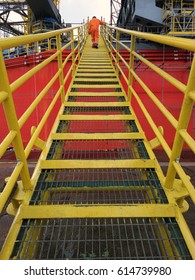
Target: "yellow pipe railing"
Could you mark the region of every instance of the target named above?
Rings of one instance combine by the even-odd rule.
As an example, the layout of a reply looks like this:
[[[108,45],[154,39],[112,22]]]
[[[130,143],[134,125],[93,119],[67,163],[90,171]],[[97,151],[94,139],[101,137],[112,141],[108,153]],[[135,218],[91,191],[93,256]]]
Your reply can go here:
[[[51,114],[52,110],[61,96],[61,102],[63,103],[65,99],[65,91],[64,87],[74,71],[77,60],[79,58],[86,39],[87,33],[86,23],[84,25],[49,32],[41,34],[21,36],[17,37],[2,39],[0,41],[0,102],[3,106],[8,125],[9,131],[0,145],[0,158],[2,158],[8,148],[13,145],[16,157],[16,166],[14,170],[7,180],[6,184],[0,196],[1,201],[0,212],[4,209],[5,205],[11,194],[20,176],[22,182],[23,190],[26,191],[32,188],[31,180],[29,172],[27,160],[32,149],[34,147],[45,124]],[[48,58],[38,64],[24,74],[11,84],[9,82],[3,55],[3,51],[12,48],[20,46],[36,46],[36,50],[38,50],[37,46],[44,45],[47,41],[49,45],[43,47],[49,50],[51,40],[55,41],[56,48],[51,51],[55,52]],[[34,101],[31,104],[24,112],[22,116],[18,119],[13,99],[13,93],[42,69],[50,63],[57,60],[58,67],[56,72],[52,78],[38,94]],[[23,145],[21,129],[27,122],[29,118],[57,80],[59,80],[59,87],[45,113],[38,125],[33,131],[33,133],[25,149]],[[71,33],[71,40],[63,46],[61,44],[61,36],[65,33]],[[70,53],[63,61],[63,51],[67,50],[70,49]],[[72,61],[69,70],[65,72],[64,69],[72,57]],[[78,33],[75,37],[74,33]]]
[[[193,202],[195,203],[195,190],[188,177],[183,175],[185,174],[182,167],[179,162],[184,144],[185,142],[194,153],[195,149],[195,141],[188,132],[188,127],[195,99],[195,58],[193,59],[187,84],[183,83],[172,76],[158,66],[142,56],[135,50],[135,43],[136,39],[142,39],[160,44],[190,51],[194,53],[195,51],[195,41],[191,39],[177,38],[168,36],[145,33],[123,29],[107,25],[103,31],[103,35],[111,56],[116,65],[116,69],[121,75],[123,77],[126,84],[128,93],[127,96],[129,101],[131,102],[133,96],[136,99],[138,104],[149,123],[153,131],[170,160],[166,177],[164,187],[168,189],[174,189],[174,184],[177,173],[187,190]],[[184,94],[184,98],[180,115],[178,121],[162,103],[139,76],[134,63],[137,59],[138,60],[163,79],[176,88],[180,92]],[[135,88],[135,81],[140,85],[154,105],[164,116],[175,130],[175,139],[172,147],[169,146],[166,140],[160,132],[154,119],[145,107],[141,99],[141,95],[139,95]],[[119,46],[124,49],[124,44],[119,39],[124,35],[130,37],[131,46],[129,47],[125,46],[125,50],[129,52],[130,62],[124,61],[122,54],[118,53]],[[125,69],[128,73],[128,74],[123,70]]]
[[[194,153],[195,149],[195,144],[194,140],[187,131],[188,125],[192,110],[193,103],[195,99],[195,86],[193,82],[195,78],[194,62],[193,62],[187,86],[176,79],[156,65],[136,52],[136,38],[144,39],[161,44],[165,44],[173,47],[182,48],[194,52],[195,50],[195,44],[194,40],[150,34],[133,31],[107,26],[103,31],[104,38],[110,52],[111,56],[115,63],[117,72],[121,74],[127,86],[127,96],[130,102],[133,96],[136,99],[145,116],[149,121],[151,127],[170,160],[169,166],[165,182],[165,188],[173,188],[175,178],[177,173],[191,196],[192,199],[195,203],[195,194],[189,179],[187,176],[183,176],[183,172],[179,160],[184,142],[187,143]],[[69,77],[75,72],[77,60],[80,58],[81,52],[84,45],[87,34],[86,24],[77,27],[54,31],[42,34],[30,35],[0,40],[0,49],[2,50],[23,45],[32,45],[47,40],[55,39],[56,43],[56,48],[50,57],[41,62],[11,84],[10,85],[8,80],[3,56],[1,53],[0,65],[1,69],[0,86],[0,101],[4,107],[10,131],[0,146],[0,156],[2,157],[7,149],[12,143],[16,152],[17,164],[21,169],[19,173],[18,168],[13,172],[14,176],[11,175],[1,196],[2,210],[8,198],[7,193],[10,193],[18,178],[16,174],[20,174],[22,181],[24,190],[31,189],[31,181],[28,169],[27,159],[53,109],[60,96],[63,103],[65,99],[65,92],[64,88]],[[139,60],[149,68],[180,91],[184,93],[184,101],[181,114],[179,120],[175,118],[141,79],[137,73],[135,67],[135,60]],[[52,79],[49,82],[41,91],[32,103],[18,120],[17,118],[12,96],[17,89],[47,65],[56,59],[58,63],[58,68]],[[168,120],[172,126],[176,131],[175,141],[173,147],[169,147],[166,140],[160,132],[154,120],[146,108],[139,95],[134,88],[134,81],[138,82],[155,105]],[[21,134],[20,130],[24,125],[53,85],[59,78],[59,87],[52,101],[30,139],[25,148],[23,146]],[[120,41],[120,37],[123,33],[131,37],[131,44],[129,47]],[[64,33],[70,33],[70,41],[62,47],[61,44],[61,35]],[[121,46],[129,53],[130,62],[128,63],[119,52]],[[71,47],[71,51],[63,61],[63,51]],[[71,59],[72,63],[65,75],[63,70]],[[124,68],[128,70],[128,75],[124,72]],[[13,113],[10,117],[10,107]],[[76,29],[77,35],[73,35]],[[112,44],[116,42],[116,47]]]
[[[34,67],[11,84],[9,82],[4,60],[1,52],[0,59],[0,102],[3,105],[9,129],[9,132],[0,145],[0,156],[1,158],[12,143],[16,156],[16,165],[11,175],[7,178],[5,187],[0,196],[0,211],[1,213],[13,192],[15,186],[21,186],[16,184],[20,177],[22,182],[22,193],[27,193],[23,200],[26,202],[32,188],[36,179],[34,175],[30,178],[30,173],[28,167],[28,160],[30,153],[37,142],[44,144],[39,138],[44,126],[51,115],[58,100],[63,104],[67,97],[65,87],[66,89],[68,79],[75,73],[77,62],[79,60],[87,35],[86,24],[77,27],[55,31],[44,34],[22,36],[22,37],[0,40],[0,50],[6,49],[12,46],[17,46],[23,44],[36,44],[45,40],[49,41],[54,38],[56,45],[56,49],[53,49],[53,54],[38,65]],[[156,137],[170,160],[167,174],[164,182],[164,186],[167,192],[174,189],[176,173],[182,182],[182,188],[185,187],[184,196],[187,192],[195,203],[195,192],[189,178],[185,173],[179,161],[181,154],[184,142],[187,143],[194,153],[195,149],[195,142],[188,132],[188,126],[195,97],[195,86],[193,81],[195,80],[195,61],[193,60],[187,85],[184,84],[136,52],[136,38],[142,38],[159,43],[164,43],[171,46],[195,51],[195,41],[169,37],[142,33],[108,26],[102,30],[104,38],[111,56],[115,63],[117,73],[122,75],[127,87],[127,99],[130,103],[134,97],[149,123]],[[162,103],[158,99],[143,80],[139,76],[136,69],[136,60],[140,61],[157,74],[183,93],[184,101],[179,119],[176,119]],[[57,62],[57,69],[52,78],[41,90],[31,104],[19,118],[16,113],[13,96],[14,92],[36,74],[53,61]],[[175,131],[175,140],[172,147],[169,146],[150,113],[145,107],[140,95],[135,88],[135,82],[141,86],[148,97],[159,110],[167,119]],[[21,129],[27,122],[32,114],[49,91],[58,80],[58,87],[51,102],[45,111],[43,116],[39,121],[38,127],[33,127],[31,137],[26,146],[23,146]],[[148,213],[153,217],[161,217],[162,212],[165,217],[179,217],[181,222],[180,211],[176,212],[175,202],[172,198],[171,203],[166,205],[141,205],[134,208],[131,212],[131,217],[148,217]],[[17,220],[12,227],[13,235],[7,238],[8,250],[6,256],[10,254],[21,224],[21,219],[40,217],[39,212],[43,211],[41,217],[47,217],[49,206],[43,207],[39,205],[26,207],[24,202],[17,215]],[[89,213],[89,209],[60,205],[57,206],[53,205],[50,217],[54,218],[59,216],[63,218],[78,217],[87,217]],[[108,162],[106,168],[153,168],[157,165],[156,160],[153,158],[142,162],[137,159],[120,161]],[[94,206],[92,210],[92,216],[101,217],[124,217],[124,212],[129,218],[129,212],[125,210],[124,205],[120,210],[118,206],[109,206],[98,207]],[[39,168],[75,168],[75,164],[78,168],[83,168],[83,161],[64,160],[60,161],[56,158],[52,160],[46,160],[42,157],[39,162]],[[85,167],[90,168],[104,168],[105,164],[104,160],[92,161],[85,163]],[[108,116],[81,116],[80,120],[89,120],[94,118],[103,120],[113,119],[112,115]],[[131,44],[129,47],[120,41],[121,32],[131,36]],[[71,33],[70,40],[65,46],[61,47],[61,36],[65,32]],[[124,59],[120,53],[120,47],[125,48],[129,53],[129,63]],[[123,102],[117,103],[115,102],[107,106],[124,106],[128,102]],[[63,52],[69,48],[72,49],[63,61]],[[178,194],[178,205],[182,207],[183,197]],[[115,119],[129,120],[129,116],[117,116]],[[190,235],[187,239],[188,248],[193,241]],[[102,105],[95,102],[91,105],[80,103],[86,106],[91,106]],[[135,136],[127,134],[122,136],[128,139]],[[59,118],[65,120],[71,117],[69,115]],[[70,67],[64,71],[69,61],[71,61]],[[111,134],[106,136],[109,139],[115,137]],[[58,135],[55,139],[59,139],[65,135]],[[88,135],[82,135],[83,139],[87,139]],[[142,132],[139,135],[139,139],[143,137]],[[76,29],[78,36],[73,35]],[[60,113],[64,107],[61,105]],[[73,135],[69,135],[70,138],[73,139]],[[91,139],[97,135],[90,136]],[[75,118],[74,114],[71,119]],[[148,212],[144,210],[148,208]]]

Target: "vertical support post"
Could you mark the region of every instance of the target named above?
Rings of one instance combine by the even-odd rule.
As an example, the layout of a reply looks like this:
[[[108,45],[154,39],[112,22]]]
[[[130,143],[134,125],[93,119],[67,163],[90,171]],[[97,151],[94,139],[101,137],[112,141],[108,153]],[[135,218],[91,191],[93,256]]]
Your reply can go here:
[[[12,131],[16,131],[16,136],[13,141],[13,144],[16,157],[18,163],[22,162],[23,163],[23,167],[20,173],[23,185],[23,189],[26,191],[27,190],[31,190],[32,188],[28,166],[26,157],[25,156],[24,148],[22,140],[22,138],[19,126],[15,108],[11,90],[7,73],[2,52],[2,50],[0,50],[0,67],[1,71],[0,80],[0,91],[3,91],[9,93],[5,101],[4,99],[3,105],[8,125],[9,130]]]
[[[80,60],[80,56],[82,55],[80,55],[81,51],[80,52],[81,48],[82,34],[81,27],[78,27],[78,60]]]
[[[118,76],[119,74],[119,45],[120,33],[117,29],[116,32],[116,70]]]
[[[35,52],[37,52],[38,54],[39,50],[39,43],[38,40],[35,44]]]
[[[72,75],[76,74],[75,73],[75,53],[74,38],[74,30],[71,30],[71,45],[72,59]]]
[[[62,57],[61,42],[61,38],[59,33],[56,37],[57,45],[57,50],[59,51],[58,58],[58,68],[61,70],[60,73],[59,77],[60,87],[62,87],[61,96],[62,104],[65,100],[65,97],[64,82],[63,68]]]
[[[195,57],[192,62],[192,65],[189,77],[185,94],[181,110],[177,128],[174,141],[171,155],[169,163],[165,182],[164,186],[167,188],[171,189],[173,186],[174,181],[176,173],[176,171],[174,167],[173,162],[179,162],[183,146],[184,141],[182,137],[180,135],[180,130],[185,129],[183,130],[187,129],[191,116],[192,111],[193,109],[194,101],[190,98],[189,93],[193,91],[195,91],[195,82],[194,84],[195,78]]]
[[[101,29],[101,35],[105,44],[107,45],[106,36],[106,26],[101,26],[100,29],[101,27],[100,31]],[[104,27],[104,28],[103,29],[103,27]]]
[[[106,32],[108,35],[108,45],[110,53],[110,57],[111,57],[111,53],[113,49],[113,41],[112,32],[112,28],[110,28],[106,26],[107,30],[107,32]]]
[[[135,51],[135,47],[136,39],[135,35],[131,35],[131,39],[130,52],[130,57],[129,72],[129,77],[128,92],[128,101],[132,102],[131,101],[131,96],[132,98],[131,94],[132,96],[131,92],[131,88],[133,84],[133,76],[132,71],[134,68],[134,56],[133,52]]]
[[[26,52],[28,56],[29,54],[29,44],[27,44],[26,47]]]
[[[52,38],[48,39],[48,50],[51,50],[52,46],[52,39],[50,39]]]
[[[86,38],[88,34],[88,25],[87,23],[81,27],[80,30],[81,35],[80,36],[80,54],[79,59],[80,59],[82,52],[83,49],[86,42]]]

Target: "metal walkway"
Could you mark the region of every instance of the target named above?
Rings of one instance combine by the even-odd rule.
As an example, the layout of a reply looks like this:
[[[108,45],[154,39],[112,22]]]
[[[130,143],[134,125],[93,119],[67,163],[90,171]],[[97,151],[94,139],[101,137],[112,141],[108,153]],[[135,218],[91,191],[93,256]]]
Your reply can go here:
[[[101,38],[99,49],[93,49],[88,39],[69,89],[64,106],[54,125],[46,146],[38,163],[35,172],[39,175],[33,193],[27,192],[25,201],[30,201],[21,205],[12,228],[12,234],[8,235],[1,257],[5,259],[110,259],[142,260],[177,259],[192,259],[191,245],[187,227],[178,207],[169,192],[162,187],[163,174],[152,150],[151,143],[147,141],[138,121],[127,100],[126,96],[106,48]]]

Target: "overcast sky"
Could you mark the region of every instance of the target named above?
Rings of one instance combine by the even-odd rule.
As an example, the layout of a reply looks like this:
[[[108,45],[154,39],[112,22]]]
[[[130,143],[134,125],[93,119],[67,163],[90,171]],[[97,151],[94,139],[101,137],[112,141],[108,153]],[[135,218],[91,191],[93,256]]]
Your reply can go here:
[[[61,0],[60,5],[60,13],[65,23],[80,23],[87,20],[88,16],[90,19],[93,15],[101,19],[101,16],[106,22],[110,23],[110,0]]]

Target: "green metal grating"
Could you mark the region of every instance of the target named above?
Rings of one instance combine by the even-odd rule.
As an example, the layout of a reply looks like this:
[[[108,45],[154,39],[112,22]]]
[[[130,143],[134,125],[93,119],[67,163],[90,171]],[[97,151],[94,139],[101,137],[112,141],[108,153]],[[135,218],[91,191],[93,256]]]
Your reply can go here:
[[[168,203],[165,193],[157,176],[155,170],[151,169],[105,169],[107,168],[99,169],[93,169],[78,169],[42,170],[30,202],[31,205],[43,203],[52,204],[119,204],[161,203]]]
[[[174,218],[125,218],[103,219],[42,219],[24,220],[17,238],[11,259],[12,258],[17,259],[59,260],[61,259],[102,260],[178,260],[182,259],[186,260],[191,258],[176,221]]]
[[[68,102],[124,102],[126,101],[124,97],[107,96],[87,96],[89,97],[83,96],[79,96],[79,95],[75,97],[74,96],[70,96],[68,99]]]
[[[129,107],[95,107],[67,107],[69,106],[65,107],[63,115],[64,114],[70,114],[81,113],[96,114],[100,113],[104,115],[115,114],[129,114],[131,113]]]
[[[73,140],[53,141],[49,152],[46,159],[51,159],[54,157],[58,159],[89,159],[93,160],[106,159],[110,160],[137,159],[149,159],[148,154],[142,140],[117,140]]]
[[[84,76],[77,74],[75,76],[76,80],[77,78],[84,79],[82,78],[92,80],[95,78],[95,79],[100,78],[104,80],[105,79],[112,79],[117,77],[114,75],[108,75],[108,73],[105,73],[107,74],[103,76],[98,73],[97,74],[96,76],[94,72],[93,74],[95,75],[89,75],[85,74]]]
[[[73,88],[75,84],[76,85],[98,85],[96,86],[103,85],[119,85],[119,82],[117,81],[103,81],[105,80],[101,81],[91,81],[93,80],[89,81],[91,80],[85,81],[77,81],[75,80],[73,84]]]
[[[57,131],[59,133],[67,132],[72,133],[76,133],[80,132],[91,133],[99,132],[103,133],[116,132],[138,132],[136,125],[134,121],[130,121],[112,120],[84,120],[86,121],[79,120],[76,120],[72,121],[60,121]]]
[[[87,92],[91,91],[89,92],[94,91],[96,94],[97,92],[97,97],[98,95],[98,93],[107,92],[115,93],[116,92],[123,92],[121,87],[114,88],[110,87],[105,87],[101,88],[95,87],[95,90],[93,87],[90,91],[90,88],[80,87],[81,88],[75,87],[73,86],[70,90],[70,92]]]
[[[68,101],[75,102],[117,102],[119,101],[117,97],[109,96],[104,97],[100,96],[99,97],[95,96],[96,97],[92,96],[88,97],[82,96],[79,96],[75,97],[69,97]],[[125,100],[124,101],[125,103]]]

